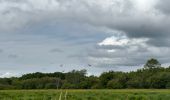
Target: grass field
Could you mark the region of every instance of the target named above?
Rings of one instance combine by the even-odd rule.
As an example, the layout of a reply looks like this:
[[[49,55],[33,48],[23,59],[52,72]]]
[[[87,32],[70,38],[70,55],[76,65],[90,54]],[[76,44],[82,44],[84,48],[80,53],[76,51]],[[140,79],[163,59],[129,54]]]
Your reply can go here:
[[[146,90],[128,89],[124,89],[126,90],[0,90],[0,100],[170,100],[170,90]],[[65,92],[67,91],[67,93]]]

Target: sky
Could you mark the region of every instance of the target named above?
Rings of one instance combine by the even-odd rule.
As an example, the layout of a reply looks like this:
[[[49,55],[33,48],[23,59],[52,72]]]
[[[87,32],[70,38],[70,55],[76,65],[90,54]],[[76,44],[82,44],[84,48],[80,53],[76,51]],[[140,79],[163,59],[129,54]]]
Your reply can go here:
[[[74,69],[77,70],[86,69],[89,75],[98,75],[105,71],[113,70],[116,71],[132,71],[142,67],[147,60],[151,58],[156,58],[164,65],[169,66],[170,62],[170,27],[170,1],[168,0],[0,0],[0,77],[19,76],[26,73],[39,72],[67,72]]]

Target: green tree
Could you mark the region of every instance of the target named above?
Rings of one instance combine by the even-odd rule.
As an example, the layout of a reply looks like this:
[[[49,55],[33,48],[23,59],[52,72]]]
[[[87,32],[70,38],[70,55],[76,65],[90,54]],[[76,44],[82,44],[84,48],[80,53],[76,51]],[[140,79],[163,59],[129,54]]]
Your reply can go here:
[[[161,65],[157,59],[152,58],[148,60],[144,66],[144,68],[149,69],[157,68],[161,67]]]
[[[112,89],[120,89],[124,88],[124,84],[121,83],[119,79],[113,79],[109,81],[107,85],[107,88]]]
[[[73,71],[66,73],[65,80],[66,78],[67,83],[72,84],[71,86],[75,88],[80,88],[80,82],[84,81],[86,77],[85,74],[86,76],[86,70],[82,70],[78,71],[74,70]],[[66,83],[66,85],[67,85],[67,84]]]

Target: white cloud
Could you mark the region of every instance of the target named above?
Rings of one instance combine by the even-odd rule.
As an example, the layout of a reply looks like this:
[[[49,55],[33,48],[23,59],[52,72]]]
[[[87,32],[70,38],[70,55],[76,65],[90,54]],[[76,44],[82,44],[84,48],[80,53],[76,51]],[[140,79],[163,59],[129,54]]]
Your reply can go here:
[[[154,10],[154,6],[157,4],[158,0],[131,0],[134,4],[135,8],[140,11],[144,11],[145,12]]]
[[[161,62],[162,63],[168,62],[169,57],[166,55],[169,51],[170,48],[168,47],[158,47],[147,44],[147,42],[150,40],[147,38],[129,38],[125,36],[119,37],[121,36],[115,37],[117,36],[112,36],[105,39],[101,42],[97,44],[100,47],[94,50],[94,52],[90,53],[89,54],[89,58],[88,58],[90,62],[91,63],[97,66],[103,66],[101,67],[110,66],[137,66],[141,65],[145,63],[147,59],[152,58],[158,58]],[[162,52],[163,51],[165,52]]]
[[[117,51],[113,49],[110,50],[107,50],[107,52],[111,53]]]
[[[114,45],[121,46],[125,45],[130,41],[128,39],[124,38],[117,38],[114,36],[110,37],[109,37],[102,41],[103,42],[101,42],[97,44],[101,46],[104,45]]]
[[[0,78],[7,78],[20,76],[20,75],[9,72],[5,72],[7,73],[2,73],[0,74]]]

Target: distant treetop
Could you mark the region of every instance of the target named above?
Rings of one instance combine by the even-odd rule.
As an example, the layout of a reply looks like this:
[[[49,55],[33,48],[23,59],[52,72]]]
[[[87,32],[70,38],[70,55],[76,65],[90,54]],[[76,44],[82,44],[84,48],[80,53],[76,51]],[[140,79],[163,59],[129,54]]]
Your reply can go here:
[[[148,60],[144,66],[144,68],[150,69],[154,68],[158,68],[162,66],[161,65],[157,59],[152,58]]]

